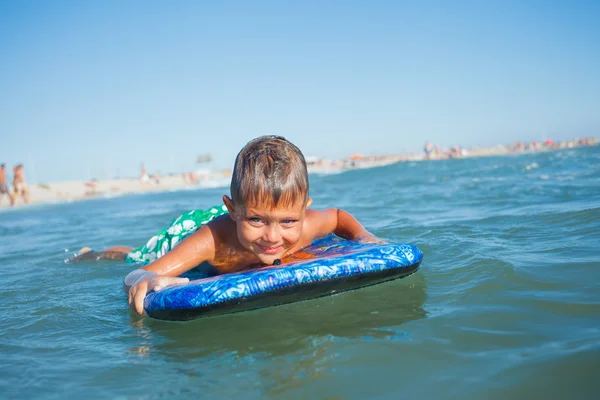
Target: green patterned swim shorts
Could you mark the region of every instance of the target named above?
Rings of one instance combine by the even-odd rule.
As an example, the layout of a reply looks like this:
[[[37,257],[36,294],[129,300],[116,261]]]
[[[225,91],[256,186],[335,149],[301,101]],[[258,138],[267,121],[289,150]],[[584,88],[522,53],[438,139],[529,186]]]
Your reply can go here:
[[[175,247],[186,237],[197,230],[200,226],[206,224],[215,218],[228,212],[226,207],[223,205],[213,207],[207,210],[194,210],[184,213],[173,221],[168,228],[163,229],[151,238],[146,244],[131,252],[127,255],[126,262],[147,264],[161,257]]]

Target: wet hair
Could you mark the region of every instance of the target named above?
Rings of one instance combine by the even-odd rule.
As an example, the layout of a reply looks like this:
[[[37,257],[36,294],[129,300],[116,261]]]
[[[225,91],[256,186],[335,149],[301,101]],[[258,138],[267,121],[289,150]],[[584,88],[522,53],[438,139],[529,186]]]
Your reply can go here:
[[[288,206],[293,205],[301,201],[305,204],[308,199],[309,186],[306,162],[302,152],[293,144],[283,137],[279,136],[261,136],[247,143],[238,154],[235,161],[230,189],[234,205],[249,206],[267,206],[273,208],[279,206]]]

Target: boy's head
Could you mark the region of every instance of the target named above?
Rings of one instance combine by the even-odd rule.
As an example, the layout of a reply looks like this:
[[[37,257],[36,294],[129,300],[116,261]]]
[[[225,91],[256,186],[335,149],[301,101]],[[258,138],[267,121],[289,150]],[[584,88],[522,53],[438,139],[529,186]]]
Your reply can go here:
[[[308,198],[309,187],[306,163],[301,150],[281,136],[263,136],[249,142],[239,153],[235,162],[231,185],[231,199],[224,195],[223,200],[236,224],[237,237],[241,245],[255,255],[261,263],[270,264],[281,258],[298,244],[302,236],[306,209],[312,201]]]
[[[299,203],[306,205],[308,200],[309,186],[306,163],[302,152],[293,144],[281,136],[262,136],[247,143],[238,154],[235,161],[230,189],[234,206],[257,206],[273,208],[283,206],[290,206]]]

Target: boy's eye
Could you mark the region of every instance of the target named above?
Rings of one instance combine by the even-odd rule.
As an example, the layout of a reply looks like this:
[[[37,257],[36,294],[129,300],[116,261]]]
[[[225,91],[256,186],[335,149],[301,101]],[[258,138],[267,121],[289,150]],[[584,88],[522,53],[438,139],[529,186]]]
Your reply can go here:
[[[266,220],[260,217],[251,217],[247,218],[247,220],[250,225],[256,227],[261,227],[268,223],[267,222]]]
[[[292,225],[297,222],[297,220],[291,219],[285,219],[287,220],[283,220],[280,222],[284,225]]]

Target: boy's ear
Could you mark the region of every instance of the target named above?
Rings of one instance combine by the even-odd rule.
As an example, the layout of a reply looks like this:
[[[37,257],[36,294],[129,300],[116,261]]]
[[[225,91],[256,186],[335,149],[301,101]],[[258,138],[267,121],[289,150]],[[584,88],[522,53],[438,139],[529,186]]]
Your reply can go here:
[[[231,219],[235,221],[235,210],[232,199],[230,198],[226,195],[224,195],[222,199],[224,204],[227,208]]]
[[[311,206],[313,202],[312,198],[308,198],[307,200],[306,207],[307,208]]]

